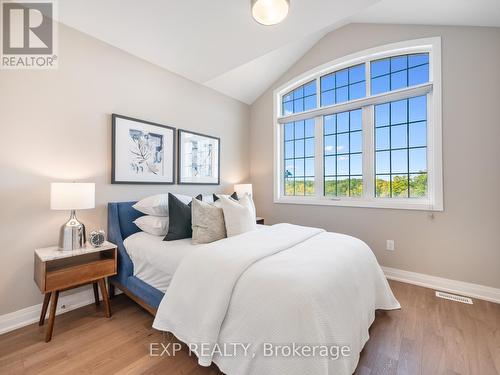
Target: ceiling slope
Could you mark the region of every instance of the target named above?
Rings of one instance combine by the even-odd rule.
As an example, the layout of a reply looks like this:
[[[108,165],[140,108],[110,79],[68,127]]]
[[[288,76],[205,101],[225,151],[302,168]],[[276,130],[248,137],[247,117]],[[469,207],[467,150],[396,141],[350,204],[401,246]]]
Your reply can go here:
[[[266,89],[276,81],[325,35],[330,31],[326,29],[314,33],[266,54],[206,82],[205,85],[225,94],[231,97],[237,98],[242,101],[249,104],[253,103]]]
[[[58,16],[60,22],[186,78],[207,86],[248,104],[252,103],[319,40],[328,32],[349,22],[500,26],[500,0],[292,0],[288,18],[279,25],[268,27],[260,25],[251,18],[250,0],[65,0],[58,2]]]
[[[500,27],[500,0],[387,0],[383,0],[362,11],[352,18],[353,22],[408,24],[483,26]]]
[[[320,30],[332,29],[344,20],[379,0],[293,0],[289,15],[285,21],[278,25],[269,27],[262,26],[252,19],[249,0],[148,0],[144,1],[130,0],[65,0],[59,2],[59,21],[87,34],[182,76],[220,91],[246,103],[250,104],[313,45],[322,36]]]

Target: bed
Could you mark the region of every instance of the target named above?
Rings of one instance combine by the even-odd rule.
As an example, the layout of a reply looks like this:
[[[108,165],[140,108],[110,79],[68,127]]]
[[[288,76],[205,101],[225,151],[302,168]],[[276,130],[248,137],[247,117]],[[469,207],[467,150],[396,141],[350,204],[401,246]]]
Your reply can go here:
[[[387,310],[401,308],[370,248],[361,240],[345,235],[289,224],[278,224],[189,249],[175,267],[174,274],[168,282],[168,289],[165,294],[134,275],[132,260],[124,247],[124,241],[139,230],[127,224],[141,214],[133,212],[132,203],[124,204],[111,204],[110,228],[119,224],[110,238],[119,247],[119,274],[110,281],[132,298],[147,304],[155,317],[152,328],[171,333],[188,345],[189,350],[197,356],[199,365],[208,366],[214,363],[226,374],[259,375],[265,374],[310,375],[348,375],[353,373],[359,360],[359,354],[369,337],[368,330],[374,319],[377,308]],[[315,352],[313,356],[295,355],[296,347]],[[337,355],[347,347],[348,354],[334,358],[333,350]],[[120,237],[116,238],[116,229],[120,229]]]
[[[155,315],[158,307],[165,293],[140,279],[134,275],[134,265],[125,248],[124,241],[133,234],[140,232],[140,229],[132,222],[144,214],[131,207],[137,202],[124,202],[108,203],[108,237],[109,241],[117,245],[118,251],[118,270],[117,275],[109,278],[110,290],[110,295],[113,296],[115,288],[119,289],[129,297],[153,315]]]

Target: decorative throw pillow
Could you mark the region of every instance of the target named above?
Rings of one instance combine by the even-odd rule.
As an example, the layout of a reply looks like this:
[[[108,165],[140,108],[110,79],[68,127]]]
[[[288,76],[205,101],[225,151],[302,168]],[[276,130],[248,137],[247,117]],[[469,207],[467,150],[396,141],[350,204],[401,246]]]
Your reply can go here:
[[[169,217],[169,225],[168,232],[163,240],[168,241],[186,238],[191,238],[192,236],[191,207],[192,201],[187,204],[183,202],[173,194],[169,193],[168,197]],[[202,195],[198,195],[196,199],[202,200]]]
[[[230,195],[214,194],[213,195],[213,202],[216,202],[221,197],[227,197]],[[236,192],[232,192],[234,193],[229,196],[235,200],[238,200],[238,196]]]
[[[168,206],[168,196],[170,194],[159,194],[142,199],[133,205],[132,207],[137,210],[147,215],[161,216],[165,217],[169,215]],[[186,204],[192,201],[192,197],[186,195],[176,194],[175,196],[180,200]]]
[[[138,218],[134,222],[141,230],[147,233],[158,236],[164,236],[168,233],[169,219],[170,218],[161,216],[146,215]]]
[[[257,229],[255,213],[250,195],[246,194],[238,201],[228,197],[220,197],[221,205],[224,214],[227,236],[229,237]]]
[[[224,218],[222,209],[212,204],[195,199],[194,199],[191,206],[192,212],[192,244],[201,244],[213,242],[222,239],[226,237],[226,231]]]

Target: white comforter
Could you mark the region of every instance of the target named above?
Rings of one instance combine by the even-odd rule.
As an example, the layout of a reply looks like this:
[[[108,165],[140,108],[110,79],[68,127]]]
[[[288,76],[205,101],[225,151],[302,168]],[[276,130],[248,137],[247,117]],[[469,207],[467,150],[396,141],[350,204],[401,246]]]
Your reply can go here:
[[[153,324],[154,328],[170,332],[189,345],[198,357],[201,365],[208,366],[213,360],[225,374],[286,375],[353,374],[359,359],[359,354],[368,338],[368,329],[373,321],[375,309],[395,309],[400,307],[391,290],[372,252],[365,243],[355,238],[318,229],[285,224],[280,224],[226,239],[198,248],[185,257],[174,275],[167,294],[162,300]],[[348,347],[345,356],[336,357],[341,347]],[[293,352],[297,347],[309,348],[307,352]],[[289,356],[283,348],[287,346],[293,353]],[[241,350],[249,345],[248,351]]]

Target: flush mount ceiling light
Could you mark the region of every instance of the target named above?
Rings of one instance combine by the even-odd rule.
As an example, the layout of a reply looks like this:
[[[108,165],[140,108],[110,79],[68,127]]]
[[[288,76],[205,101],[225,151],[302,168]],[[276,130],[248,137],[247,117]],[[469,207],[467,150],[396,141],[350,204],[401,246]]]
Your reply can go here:
[[[267,26],[274,25],[279,23],[285,19],[288,13],[290,0],[251,0],[251,5],[252,15],[255,20],[259,23]]]

